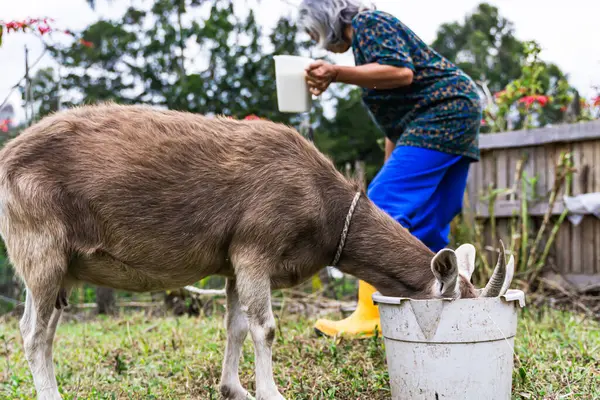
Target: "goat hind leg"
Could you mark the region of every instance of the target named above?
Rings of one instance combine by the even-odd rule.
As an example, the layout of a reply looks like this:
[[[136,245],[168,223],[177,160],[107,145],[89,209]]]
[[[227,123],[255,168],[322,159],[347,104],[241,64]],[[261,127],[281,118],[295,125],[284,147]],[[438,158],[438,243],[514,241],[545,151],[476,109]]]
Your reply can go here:
[[[24,272],[24,279],[27,287],[25,311],[20,322],[20,326],[26,358],[30,368],[39,400],[61,400],[53,367],[52,354],[52,344],[57,324],[60,317],[61,310],[55,309],[56,301],[63,281],[66,264],[63,257],[56,253],[49,251],[38,257],[27,256],[25,260],[13,260],[13,262],[22,262],[27,263],[19,265],[19,269]]]
[[[247,319],[242,311],[236,286],[236,279],[228,279],[226,284],[227,304],[227,312],[225,320],[227,339],[220,383],[220,391],[223,398],[229,400],[244,400],[252,398],[242,386],[239,379],[239,362],[242,351],[242,347],[247,335],[249,329]]]
[[[54,310],[54,296],[36,295],[36,291],[28,287],[25,311],[20,323],[25,353],[33,378],[38,400],[57,400],[61,399],[58,388],[52,361],[52,343],[61,310]]]
[[[245,277],[243,273],[237,275],[236,285],[240,300],[242,310],[246,313],[249,324],[249,328],[255,348],[256,392],[256,400],[285,400],[278,390],[273,377],[272,360],[272,345],[275,335],[275,321],[271,306],[271,294],[270,279],[267,275],[260,278],[255,275]],[[239,270],[245,271],[248,267]]]
[[[71,290],[70,286],[65,287],[64,283],[57,296],[57,305],[53,311],[47,328],[46,337],[46,357],[47,367],[52,375],[54,375],[54,367],[52,358],[53,344],[54,339],[57,327],[64,308],[68,305],[67,300]]]

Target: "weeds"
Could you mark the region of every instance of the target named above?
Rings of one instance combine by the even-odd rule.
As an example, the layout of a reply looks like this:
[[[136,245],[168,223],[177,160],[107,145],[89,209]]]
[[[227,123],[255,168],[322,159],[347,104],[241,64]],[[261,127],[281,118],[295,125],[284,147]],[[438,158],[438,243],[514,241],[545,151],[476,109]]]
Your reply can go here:
[[[510,200],[515,202],[518,194],[519,211],[513,213],[508,222],[509,236],[509,245],[507,251],[514,256],[516,269],[515,278],[527,291],[536,285],[536,281],[547,259],[559,229],[567,214],[566,210],[559,216],[553,220],[553,211],[561,191],[568,195],[572,180],[572,176],[575,171],[571,154],[563,152],[557,160],[553,186],[548,195],[549,203],[540,226],[537,232],[530,216],[531,203],[535,203],[539,199],[536,191],[537,177],[530,177],[522,170],[528,159],[524,158],[517,163],[514,183],[510,188],[496,188],[489,186],[487,192],[480,195],[481,201],[488,204],[488,227],[490,231],[491,243],[485,243],[484,226],[485,221],[477,220],[473,211],[470,206],[465,208],[461,217],[454,221],[455,241],[461,243],[472,243],[476,246],[478,256],[477,261],[478,265],[475,270],[474,281],[480,285],[485,283],[491,275],[489,252],[497,253],[498,238],[497,231],[496,202],[499,197],[508,195]]]
[[[219,399],[218,384],[225,341],[221,317],[197,318],[148,318],[142,313],[111,318],[99,318],[89,322],[65,322],[59,326],[55,342],[54,358],[58,382],[65,399]],[[319,338],[313,332],[313,320],[283,316],[273,351],[275,380],[286,398],[299,400],[326,399],[351,400],[360,399],[381,400],[390,398],[383,339],[378,337],[362,340]],[[522,310],[515,345],[515,357],[513,399],[600,398],[600,327],[597,322],[585,319],[576,314],[544,308]],[[34,399],[33,383],[23,352],[17,319],[10,319],[2,327],[3,353],[0,395],[1,399]],[[246,340],[240,370],[242,384],[254,393],[253,349],[251,340]]]

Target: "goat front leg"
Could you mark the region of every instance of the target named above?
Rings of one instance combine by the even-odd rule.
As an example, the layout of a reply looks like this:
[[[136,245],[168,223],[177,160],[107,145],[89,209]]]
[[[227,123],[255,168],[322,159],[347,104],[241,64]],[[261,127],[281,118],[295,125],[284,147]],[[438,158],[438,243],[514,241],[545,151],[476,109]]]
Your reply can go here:
[[[256,274],[256,265],[246,265],[236,270],[236,286],[239,296],[241,308],[247,316],[250,330],[255,349],[256,400],[285,400],[278,390],[273,377],[272,360],[272,346],[275,335],[275,321],[271,306],[271,288],[269,276]],[[249,270],[253,272],[249,274],[244,272]]]
[[[220,391],[223,398],[227,400],[244,400],[252,398],[242,386],[239,379],[239,361],[241,356],[243,344],[247,336],[249,328],[246,316],[242,311],[236,286],[236,279],[228,279],[226,284],[227,306],[227,313],[225,319],[227,334],[227,340],[220,384]]]

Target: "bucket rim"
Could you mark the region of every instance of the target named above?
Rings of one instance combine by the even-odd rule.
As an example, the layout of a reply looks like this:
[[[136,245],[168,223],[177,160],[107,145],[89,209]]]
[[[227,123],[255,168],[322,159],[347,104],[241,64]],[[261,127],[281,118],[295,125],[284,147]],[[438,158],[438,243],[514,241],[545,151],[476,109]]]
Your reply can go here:
[[[398,305],[402,304],[404,302],[438,302],[442,301],[453,302],[474,302],[481,299],[475,298],[462,298],[456,299],[450,298],[428,299],[415,299],[404,297],[393,297],[381,295],[378,291],[372,295],[372,299],[375,304]],[[506,302],[513,302],[517,301],[521,309],[525,307],[525,294],[523,291],[516,289],[509,289],[505,294],[499,297]],[[489,300],[493,298],[485,298]]]

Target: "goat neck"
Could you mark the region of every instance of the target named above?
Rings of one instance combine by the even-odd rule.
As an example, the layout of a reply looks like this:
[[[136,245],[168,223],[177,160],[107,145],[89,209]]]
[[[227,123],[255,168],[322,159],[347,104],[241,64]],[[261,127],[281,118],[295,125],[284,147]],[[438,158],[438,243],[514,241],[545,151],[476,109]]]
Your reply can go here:
[[[401,297],[424,298],[431,297],[431,289],[436,280],[430,266],[435,254],[405,228],[379,208],[366,197],[362,196],[357,206],[352,219],[338,268],[343,271],[369,283],[384,295]]]

